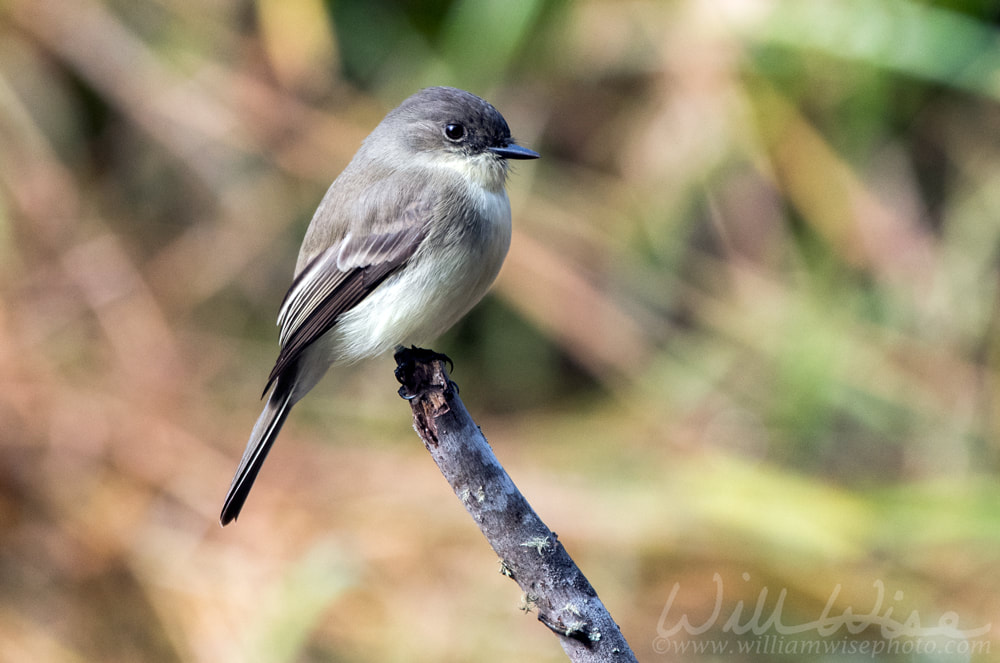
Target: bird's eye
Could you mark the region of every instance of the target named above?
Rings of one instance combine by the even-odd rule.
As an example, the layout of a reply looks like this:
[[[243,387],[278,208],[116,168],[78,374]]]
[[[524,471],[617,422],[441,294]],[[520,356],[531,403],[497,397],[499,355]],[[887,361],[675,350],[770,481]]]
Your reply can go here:
[[[460,140],[465,134],[465,129],[463,125],[454,123],[452,123],[445,126],[445,134],[448,139],[454,141]]]

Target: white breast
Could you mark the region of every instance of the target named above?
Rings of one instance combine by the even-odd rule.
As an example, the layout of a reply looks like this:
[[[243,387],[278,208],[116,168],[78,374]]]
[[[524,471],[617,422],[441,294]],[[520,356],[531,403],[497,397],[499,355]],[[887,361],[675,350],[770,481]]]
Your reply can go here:
[[[415,256],[400,270],[388,278],[356,307],[342,315],[334,328],[322,341],[330,361],[352,361],[380,354],[398,345],[427,344],[453,325],[484,296],[498,273],[509,247],[511,230],[509,201],[503,189],[492,191],[476,185],[471,202],[479,208],[482,226],[462,234],[460,241],[446,242],[441,241],[420,248]],[[425,241],[434,242],[434,234]]]

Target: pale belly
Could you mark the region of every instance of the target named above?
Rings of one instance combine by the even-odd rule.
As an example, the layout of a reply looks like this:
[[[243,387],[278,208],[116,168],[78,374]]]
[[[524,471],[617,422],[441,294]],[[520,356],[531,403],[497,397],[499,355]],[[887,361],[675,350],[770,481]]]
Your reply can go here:
[[[438,246],[433,252],[420,252],[402,269],[388,278],[354,308],[341,316],[333,329],[321,340],[329,362],[350,362],[380,354],[400,345],[414,345],[427,344],[449,329],[483,297],[497,276],[507,252],[510,240],[510,211],[506,196],[500,193],[496,199],[497,209],[490,209],[490,215],[495,221],[468,239],[449,247]]]

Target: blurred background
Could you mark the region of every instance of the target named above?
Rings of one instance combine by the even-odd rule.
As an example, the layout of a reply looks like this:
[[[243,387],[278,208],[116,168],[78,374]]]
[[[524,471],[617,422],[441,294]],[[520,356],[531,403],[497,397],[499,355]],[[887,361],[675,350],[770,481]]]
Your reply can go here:
[[[521,604],[521,596],[415,437],[387,357],[332,372],[292,415],[237,524],[220,529],[218,510],[261,404],[258,398],[277,353],[276,317],[304,230],[327,186],[386,112],[423,85],[452,84],[486,97],[503,112],[520,143],[542,152],[543,160],[517,164],[509,184],[516,235],[494,292],[434,349],[450,354],[463,398],[522,491],[587,574],[641,660],[986,661],[1000,653],[1000,393],[1000,2],[993,0],[374,1],[348,0],[3,0],[0,4],[0,661],[562,661],[558,642]],[[788,634],[781,627],[844,614],[865,615],[839,629]],[[787,656],[798,641],[843,650]],[[781,619],[755,631],[724,626],[748,622]],[[913,628],[893,639],[891,618]],[[674,628],[684,616],[703,633]]]

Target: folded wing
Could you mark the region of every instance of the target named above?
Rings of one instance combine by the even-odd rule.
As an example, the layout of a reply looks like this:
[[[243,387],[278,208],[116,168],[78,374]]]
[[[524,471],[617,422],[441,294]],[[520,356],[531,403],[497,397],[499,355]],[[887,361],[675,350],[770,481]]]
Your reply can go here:
[[[316,256],[298,275],[286,295],[279,313],[281,352],[269,376],[264,394],[283,372],[296,361],[305,349],[334,326],[339,316],[354,307],[369,294],[388,276],[407,262],[414,254],[426,235],[427,223],[433,208],[429,202],[424,201],[407,207],[397,222],[378,232],[361,235],[349,233],[340,241]]]

